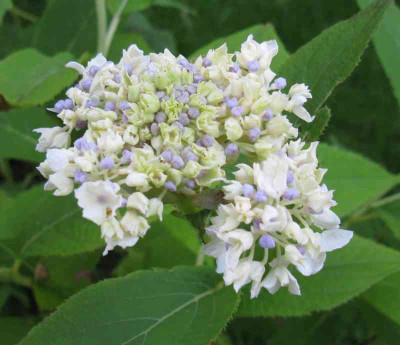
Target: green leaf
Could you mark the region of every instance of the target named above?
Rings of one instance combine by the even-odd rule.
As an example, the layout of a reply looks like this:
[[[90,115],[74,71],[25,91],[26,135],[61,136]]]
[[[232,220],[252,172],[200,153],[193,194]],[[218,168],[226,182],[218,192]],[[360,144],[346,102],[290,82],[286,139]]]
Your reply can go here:
[[[399,212],[400,208],[400,201],[395,201],[377,210],[378,213],[390,229],[394,235],[394,236],[400,240],[400,216]]]
[[[65,64],[74,59],[71,54],[64,52],[51,57],[46,56],[34,49],[30,48],[18,51],[10,55],[0,62],[0,92],[11,105],[18,106],[30,106],[44,103],[50,100],[66,87],[72,84],[77,77],[77,72],[71,69],[65,68]]]
[[[14,345],[18,343],[29,331],[37,322],[36,318],[26,317],[0,317],[0,323],[1,345]]]
[[[273,59],[272,64],[272,69],[276,69],[286,61],[289,57],[289,55],[283,44],[279,38],[272,24],[268,24],[264,25],[259,24],[238,32],[237,32],[228,36],[216,39],[198,50],[191,55],[191,59],[195,59],[200,55],[205,55],[209,49],[215,49],[227,42],[229,52],[239,51],[242,43],[246,41],[248,35],[253,34],[255,41],[261,42],[274,39],[277,40],[279,47],[279,52],[277,56]]]
[[[301,290],[302,296],[290,295],[286,289],[282,289],[274,295],[270,295],[264,288],[257,298],[250,300],[248,290],[243,294],[242,303],[239,309],[239,315],[248,317],[263,316],[300,316],[309,314],[314,311],[328,310],[346,302],[359,295],[373,285],[394,273],[400,271],[400,253],[371,241],[355,235],[349,245],[339,250],[329,253],[325,264],[321,272],[309,277],[304,277],[296,273]]]
[[[107,58],[115,63],[118,63],[122,57],[122,53],[123,49],[127,49],[130,45],[135,44],[137,45],[139,49],[143,50],[145,54],[151,53],[151,48],[147,42],[140,33],[121,33],[117,32],[115,35],[111,45],[110,50]]]
[[[122,13],[125,14],[129,14],[129,13],[141,11],[151,6],[152,4],[152,0],[128,0],[126,5]],[[107,7],[112,14],[115,14],[118,10],[123,0],[106,0],[107,2]]]
[[[121,278],[105,280],[78,293],[71,298],[54,313],[38,326],[34,328],[19,345],[65,344],[84,345],[90,344],[103,345],[117,344],[176,345],[204,345],[210,342],[228,322],[236,308],[239,297],[230,287],[222,288],[221,283],[217,285],[219,276],[210,269],[203,267],[180,267],[170,271],[140,271]]]
[[[400,273],[392,275],[377,284],[373,286],[362,295],[372,306],[392,320],[400,325],[400,292],[399,288],[400,284]]]
[[[4,16],[6,11],[12,8],[12,4],[11,0],[2,0],[0,3],[0,24],[2,23],[3,19]]]
[[[382,23],[373,35],[373,40],[375,48],[386,74],[391,82],[395,96],[400,104],[400,70],[398,67],[398,58],[400,55],[400,44],[399,40],[400,34],[400,8],[395,4],[393,4],[386,12],[382,21]],[[356,0],[361,9],[367,7],[373,0]]]
[[[330,109],[326,106],[318,110],[315,118],[312,123],[307,123],[303,124],[300,128],[300,133],[303,139],[304,140],[310,142],[316,141],[324,132],[326,128],[331,117],[331,113]]]
[[[100,237],[100,229],[95,224],[83,219],[81,215],[82,211],[77,205],[76,201],[72,195],[64,197],[54,197],[51,192],[44,191],[42,185],[25,192],[21,193],[5,207],[0,210],[0,250],[6,251],[5,247],[16,257],[23,258],[42,255],[70,255],[90,251],[100,247],[103,243]]]
[[[48,2],[48,6],[45,11],[36,27],[33,39],[33,46],[42,52],[51,55],[59,53],[61,51],[66,51],[71,52],[76,58],[87,52],[96,53],[97,40],[97,20],[95,0],[88,1],[74,0],[63,1],[53,0]]]
[[[44,109],[36,108],[29,108],[27,109],[13,109],[7,112],[0,112],[0,158],[11,159],[20,159],[35,162],[39,162],[43,161],[45,156],[44,153],[38,152],[35,149],[38,139],[38,134],[33,133],[33,129],[45,127],[55,127],[58,123],[55,118],[48,115]],[[14,143],[11,145],[8,143]]]
[[[11,293],[11,289],[9,285],[1,283],[0,284],[0,313],[1,311],[3,306],[6,302],[8,298]]]
[[[286,78],[289,86],[296,83],[304,83],[310,87],[313,97],[307,104],[306,107],[313,116],[326,100],[334,88],[348,77],[358,63],[363,52],[366,48],[372,34],[381,21],[385,11],[391,3],[391,0],[377,0],[374,4],[350,19],[337,23],[323,32],[318,36],[302,47],[285,62],[278,70],[278,74]]]
[[[324,179],[324,183],[326,183],[329,189],[335,189],[334,198],[339,203],[333,210],[341,217],[350,214],[365,204],[379,198],[399,182],[399,177],[388,172],[381,166],[358,154],[324,144],[320,144],[318,150],[319,163],[322,168],[328,168],[328,171]]]

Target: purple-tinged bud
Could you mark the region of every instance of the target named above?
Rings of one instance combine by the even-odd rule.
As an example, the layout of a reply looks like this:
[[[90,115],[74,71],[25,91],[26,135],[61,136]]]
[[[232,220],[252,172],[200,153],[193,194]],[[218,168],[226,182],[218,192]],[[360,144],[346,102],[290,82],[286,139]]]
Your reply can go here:
[[[305,247],[301,245],[296,245],[297,250],[299,251],[301,255],[304,255],[305,253]]]
[[[89,76],[90,74],[93,78],[101,68],[99,66],[95,65],[94,65],[90,67],[89,72]]]
[[[253,127],[248,131],[248,135],[249,141],[253,143],[260,137],[261,133],[261,131],[259,127]]]
[[[165,188],[170,191],[175,192],[177,189],[176,184],[171,181],[169,181],[164,184],[164,188]]]
[[[59,113],[63,111],[64,109],[64,100],[60,100],[56,102],[54,106],[55,110]]]
[[[165,96],[165,92],[163,91],[157,91],[156,94],[156,96],[160,99]]]
[[[157,136],[159,133],[159,128],[158,123],[152,123],[150,128],[151,132],[154,136]]]
[[[280,77],[276,79],[274,83],[275,85],[278,89],[282,89],[286,87],[287,83],[287,82],[285,78]]]
[[[110,157],[106,157],[102,159],[100,163],[101,168],[105,170],[109,170],[114,168],[114,162],[112,158]]]
[[[239,153],[239,148],[235,143],[231,143],[227,145],[225,149],[225,152],[227,156],[231,156],[235,155]]]
[[[118,104],[119,109],[123,111],[129,109],[130,107],[129,103],[126,101],[120,101]]]
[[[187,92],[191,95],[191,94],[195,94],[197,91],[197,87],[193,85],[189,85],[187,88]]]
[[[177,100],[181,95],[181,91],[175,90],[172,92],[172,96]]]
[[[271,110],[269,109],[267,109],[264,114],[263,119],[267,121],[269,121],[273,118],[273,114]]]
[[[256,227],[254,228],[258,230],[260,229],[260,225],[263,223],[261,218],[257,218],[253,219],[253,226]]]
[[[174,155],[173,151],[171,149],[168,149],[164,150],[161,154],[162,159],[165,161],[170,162],[172,159]]]
[[[189,124],[190,120],[187,113],[180,113],[178,117],[178,120],[182,125],[187,126],[185,125]]]
[[[249,61],[247,65],[249,71],[251,72],[255,72],[259,70],[259,62],[256,60],[252,61]]]
[[[92,83],[92,79],[85,79],[81,81],[81,86],[83,90],[89,91]]]
[[[267,202],[268,198],[266,192],[262,190],[259,190],[255,193],[254,198],[257,202],[263,203]]]
[[[206,104],[207,102],[207,98],[205,96],[201,95],[199,99],[200,102]]]
[[[191,189],[195,188],[196,184],[194,180],[190,179],[186,179],[185,181],[185,185],[186,187]]]
[[[309,212],[310,213],[314,215],[319,215],[323,213],[325,211],[322,209],[319,211],[315,211],[314,209],[310,208],[308,208]]]
[[[201,140],[202,146],[207,148],[212,146],[214,142],[214,140],[210,135],[206,134],[206,136],[205,134]]]
[[[96,103],[92,101],[87,101],[85,105],[85,108],[96,107]]]
[[[91,144],[83,137],[78,139],[74,142],[74,147],[80,151],[81,152],[83,152],[88,151],[92,149]]]
[[[167,117],[165,113],[161,111],[157,113],[155,117],[156,122],[160,123],[165,122]]]
[[[255,191],[254,187],[250,184],[245,184],[247,183],[243,184],[242,188],[242,192],[243,196],[248,197],[249,197],[253,196]]]
[[[128,124],[129,120],[127,116],[125,115],[127,114],[123,114],[122,117],[122,121],[124,124]]]
[[[185,87],[182,85],[175,85],[174,88],[175,90],[180,91],[185,91]]]
[[[80,120],[78,120],[76,126],[77,129],[82,129],[86,127],[86,121]]]
[[[194,75],[194,79],[193,79],[195,83],[198,83],[202,81],[203,79],[204,78],[200,75]]]
[[[115,103],[111,101],[107,101],[104,106],[104,110],[109,111],[114,111],[115,109]]]
[[[163,96],[160,100],[161,101],[166,101],[170,100],[170,97],[167,95]]]
[[[225,90],[225,87],[223,85],[219,85],[218,88],[219,89],[223,91]]]
[[[121,80],[120,79],[120,75],[117,73],[115,73],[114,76],[114,80],[119,84]]]
[[[208,67],[212,65],[212,61],[208,58],[207,57],[203,60],[202,64],[204,67]]]
[[[197,118],[199,116],[200,112],[198,108],[193,107],[189,107],[188,112],[189,117],[193,119]]]
[[[123,197],[122,196],[122,200],[121,207],[126,207],[127,205],[127,199]]]
[[[181,156],[177,155],[174,155],[171,160],[171,162],[170,162],[174,169],[180,169],[184,167],[185,165],[184,161]]]
[[[188,151],[185,155],[185,159],[187,162],[192,160],[195,161],[199,161],[199,157],[194,153],[192,151]]]
[[[241,106],[234,106],[231,110],[232,115],[233,115],[238,117],[242,115],[244,111],[244,108]]]
[[[189,61],[185,58],[180,58],[182,59],[177,60],[177,63],[183,67],[186,68],[188,68],[189,64],[190,65]]]
[[[196,141],[196,145],[202,147],[203,145],[201,139],[199,139]]]
[[[293,183],[295,177],[294,176],[293,172],[289,170],[287,174],[287,178],[286,181],[287,185],[289,185]]]
[[[288,200],[292,200],[296,199],[299,195],[299,194],[298,190],[294,189],[287,189],[283,194],[284,199]]]
[[[188,103],[190,99],[189,93],[185,91],[183,91],[180,96],[176,98],[177,101],[183,103]]]
[[[74,173],[74,179],[77,183],[82,184],[86,182],[87,178],[87,174],[85,173],[80,169],[76,169]]]
[[[184,127],[180,122],[176,121],[172,123],[172,125],[177,127],[179,130],[179,132],[183,132],[184,128]]]
[[[64,101],[64,109],[66,109],[73,110],[74,108],[74,104],[72,100],[71,99],[67,99],[65,100]]]
[[[130,151],[125,149],[124,151],[123,149],[121,160],[120,160],[123,164],[130,163],[133,155],[134,154]]]
[[[230,99],[228,98],[226,101],[226,103],[229,108],[232,108],[238,105],[238,101],[237,98],[234,97]]]
[[[259,242],[260,246],[264,248],[268,248],[270,249],[275,247],[275,241],[273,237],[267,234],[265,234],[260,237]]]
[[[233,66],[232,65],[229,69],[229,73],[230,72],[236,73],[240,71],[240,68],[238,64],[236,63],[234,63]]]
[[[133,70],[131,65],[127,64],[124,64],[124,67],[126,71],[129,76],[131,75]]]

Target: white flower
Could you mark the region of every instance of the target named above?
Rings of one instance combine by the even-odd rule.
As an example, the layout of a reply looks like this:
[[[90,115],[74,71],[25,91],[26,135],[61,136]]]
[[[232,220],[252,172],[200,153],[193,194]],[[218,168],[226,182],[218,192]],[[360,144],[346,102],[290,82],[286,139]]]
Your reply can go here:
[[[348,244],[353,236],[353,232],[348,230],[336,229],[331,230],[326,230],[321,233],[320,242],[321,250],[325,252],[329,252],[343,247]]]
[[[128,233],[124,233],[124,235],[122,239],[117,238],[113,237],[104,237],[104,239],[107,245],[103,253],[103,256],[107,255],[109,251],[113,250],[116,246],[119,246],[124,249],[135,245],[139,239],[139,237],[131,235]]]
[[[148,211],[146,215],[148,217],[154,216],[158,216],[160,220],[161,221],[162,221],[163,209],[163,204],[161,200],[157,198],[153,198],[149,200]]]
[[[115,132],[108,128],[107,132],[103,133],[98,139],[97,144],[100,150],[104,151],[106,155],[120,152],[123,148],[124,142],[122,138],[119,134]]]
[[[78,200],[78,204],[83,210],[83,217],[88,219],[99,225],[105,222],[107,218],[115,216],[115,210],[122,205],[122,197],[116,192],[119,190],[119,186],[113,183],[102,181],[97,181],[95,182],[87,182],[75,190],[75,196]]]
[[[238,213],[232,204],[227,205],[219,205],[218,207],[217,216],[210,219],[212,223],[212,228],[218,229],[218,231],[223,232],[230,231],[235,229],[240,225],[239,217]]]
[[[308,193],[306,200],[306,205],[310,208],[316,212],[318,212],[324,209],[324,208],[328,208],[336,205],[336,202],[333,201],[333,191],[329,191],[326,186],[327,185],[322,185],[322,186]]]
[[[252,184],[254,183],[254,175],[253,170],[249,165],[245,164],[239,164],[235,166],[240,169],[232,173],[235,177],[235,179],[241,183],[245,183]]]
[[[96,57],[90,60],[86,69],[85,68],[84,66],[76,62],[70,62],[66,64],[66,67],[72,68],[82,75],[86,73],[89,73],[91,67],[94,66],[102,67],[103,65],[107,63],[107,59],[101,54],[97,54]]]
[[[134,211],[130,211],[128,210],[123,217],[121,221],[121,225],[124,230],[134,236],[136,236],[143,237],[146,233],[147,231],[150,227],[145,217],[139,215]]]
[[[291,98],[287,105],[285,110],[292,112],[300,118],[307,122],[312,122],[314,118],[308,112],[302,105],[307,101],[308,98],[312,98],[311,94],[308,88],[305,84],[295,84],[290,88],[288,96]]]
[[[34,129],[33,131],[41,134],[37,144],[36,149],[39,152],[46,152],[50,148],[66,148],[69,144],[70,140],[70,136],[68,132],[66,132],[65,128],[57,127],[51,128],[42,128]]]
[[[131,187],[144,187],[148,186],[148,177],[146,174],[137,172],[133,172],[129,174],[126,179],[126,184]]]
[[[142,213],[143,214],[147,214],[149,205],[149,200],[143,193],[138,192],[131,194],[128,198],[127,203],[127,207],[130,208],[136,209]]]
[[[289,292],[295,295],[300,295],[300,288],[296,279],[290,272],[287,268],[288,264],[286,260],[282,259],[278,260],[279,259],[274,259],[270,264],[271,270],[261,284],[264,287],[272,294],[276,292],[282,287],[288,286]]]
[[[57,196],[64,196],[69,194],[73,191],[74,187],[74,183],[73,180],[65,176],[63,172],[57,172],[53,174],[52,174],[48,177],[48,181],[45,183],[44,188],[46,190],[53,190],[55,189],[54,195]]]
[[[311,217],[314,225],[315,225],[322,229],[335,229],[339,227],[340,223],[340,219],[334,212],[329,209],[325,209],[322,214],[311,214]]]
[[[229,181],[229,184],[226,185],[222,188],[224,192],[224,198],[227,200],[232,200],[237,196],[241,195],[242,193],[243,186],[240,182],[236,181],[232,180],[234,181]]]

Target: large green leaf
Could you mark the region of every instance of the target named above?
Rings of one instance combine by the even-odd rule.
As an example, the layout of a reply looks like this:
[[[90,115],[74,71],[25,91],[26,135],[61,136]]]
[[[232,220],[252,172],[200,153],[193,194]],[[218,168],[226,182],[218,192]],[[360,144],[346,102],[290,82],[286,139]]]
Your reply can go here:
[[[181,267],[170,271],[140,271],[121,278],[105,280],[80,292],[71,298],[53,314],[30,332],[20,345],[40,345],[44,344],[85,345],[89,344],[104,345],[116,344],[123,345],[145,344],[150,345],[203,345],[209,343],[227,323],[237,306],[238,296],[231,288],[222,288],[218,281],[218,277],[211,269],[203,267]]]
[[[326,100],[334,88],[348,77],[358,63],[363,52],[366,48],[372,34],[381,21],[385,11],[391,3],[391,0],[377,0],[374,4],[350,19],[337,23],[303,46],[284,63],[278,70],[278,74],[286,78],[289,86],[296,83],[304,83],[310,87],[313,97],[307,104],[307,109],[311,114],[315,114],[316,112]]]
[[[128,14],[134,12],[141,11],[151,6],[152,2],[152,0],[127,0],[127,3],[122,13],[124,14]],[[107,7],[112,14],[115,14],[118,10],[123,0],[106,0],[107,2]]]
[[[144,238],[139,241],[134,247],[128,249],[128,254],[120,263],[115,272],[116,276],[121,276],[139,269],[145,269],[153,267],[170,268],[179,265],[188,265],[195,264],[198,251],[200,250],[200,238],[191,224],[186,220],[175,217],[172,215],[164,215],[162,223],[158,221],[151,224],[151,227]]]
[[[95,1],[68,0],[67,1],[52,0],[48,2],[48,6],[36,27],[33,39],[33,46],[46,54],[52,55],[64,51],[70,52],[76,57],[80,57],[83,53],[88,52],[95,53],[97,41],[97,19]]]
[[[272,69],[278,68],[281,65],[288,59],[289,55],[280,39],[279,38],[274,28],[271,24],[263,25],[259,24],[238,32],[237,32],[228,36],[217,39],[211,42],[198,50],[191,55],[192,59],[207,53],[209,49],[215,49],[222,45],[222,44],[227,43],[228,48],[230,52],[239,51],[242,43],[246,41],[248,35],[253,34],[255,40],[259,42],[275,39],[279,45],[279,52],[277,56],[273,59],[272,65]]]
[[[55,118],[47,114],[44,109],[36,108],[30,108],[26,109],[13,109],[7,112],[0,112],[0,158],[19,159],[35,162],[43,161],[45,155],[43,153],[35,151],[35,149],[38,139],[38,134],[33,133],[33,129],[45,127],[53,127],[57,125],[57,122]]]
[[[378,209],[378,213],[392,232],[394,236],[400,239],[400,216],[399,212],[400,208],[400,201],[396,201],[382,207]]]
[[[400,104],[400,70],[398,67],[398,58],[400,55],[400,39],[399,41],[400,33],[400,8],[394,4],[385,13],[382,23],[373,36],[373,41],[380,60],[391,83],[398,101]],[[360,8],[364,8],[371,4],[373,0],[356,0],[360,7]]]
[[[11,8],[12,8],[12,4],[11,0],[2,0],[0,3],[0,24],[2,23],[3,17],[5,14],[5,12]]]
[[[331,117],[331,113],[330,109],[326,106],[318,110],[315,119],[310,123],[305,123],[301,125],[300,130],[300,134],[304,141],[311,142],[316,141],[324,132],[326,128]]]
[[[394,321],[400,324],[400,292],[399,288],[400,284],[400,273],[392,275],[375,285],[365,292],[363,296],[370,304],[382,313]]]
[[[92,250],[101,246],[103,242],[100,237],[100,230],[95,224],[83,219],[81,215],[82,211],[77,205],[76,201],[72,195],[65,197],[54,197],[51,192],[44,191],[42,185],[22,193],[0,210],[0,251],[6,251],[15,257],[23,258],[41,255],[71,255]]]
[[[29,317],[20,317],[11,316],[7,317],[0,317],[0,325],[1,345],[14,345],[18,343],[28,332],[37,322],[37,320],[33,318]]]
[[[324,180],[329,189],[335,190],[334,198],[339,203],[333,210],[341,217],[349,214],[365,204],[380,197],[400,181],[399,177],[388,172],[381,166],[358,154],[347,151],[324,144],[320,144],[318,150],[318,155],[321,167],[329,169]]]
[[[326,263],[321,271],[315,275],[307,277],[296,274],[303,296],[290,295],[286,289],[282,289],[274,295],[270,295],[264,289],[256,299],[250,300],[248,291],[242,295],[243,302],[239,309],[239,316],[300,316],[308,314],[314,311],[328,310],[346,302],[392,274],[400,271],[400,253],[371,241],[355,235],[351,241],[346,247],[328,254]]]
[[[0,92],[9,103],[15,106],[28,106],[42,104],[50,100],[66,87],[72,84],[77,76],[77,72],[71,69],[65,68],[65,64],[73,59],[72,55],[66,52],[60,53],[51,57],[46,56],[34,49],[30,48],[18,51],[10,55],[0,62]]]

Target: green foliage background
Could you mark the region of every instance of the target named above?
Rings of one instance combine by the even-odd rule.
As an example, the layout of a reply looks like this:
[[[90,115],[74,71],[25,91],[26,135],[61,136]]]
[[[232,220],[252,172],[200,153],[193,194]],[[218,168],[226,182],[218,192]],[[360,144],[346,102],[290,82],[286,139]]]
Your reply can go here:
[[[58,122],[44,110],[53,104],[78,77],[75,73],[62,67],[69,60],[85,62],[96,53],[97,23],[95,0],[0,0],[0,342],[5,345],[68,344],[106,344],[203,345],[215,341],[215,345],[330,344],[398,344],[400,333],[400,202],[398,198],[400,177],[400,10],[397,2],[386,11],[367,10],[361,20],[347,21],[321,33],[341,21],[348,19],[374,1],[370,0],[342,0],[328,1],[306,0],[129,0],[109,52],[108,58],[118,63],[122,49],[134,43],[146,52],[168,50],[190,57],[227,40],[230,49],[234,51],[250,32],[259,40],[277,38],[281,44],[280,52],[272,68],[290,80],[309,83],[314,97],[308,105],[318,116],[313,125],[300,127],[304,139],[322,141],[319,151],[321,165],[330,169],[325,182],[334,190],[339,205],[335,210],[344,220],[344,224],[357,234],[348,247],[331,254],[323,271],[317,275],[299,280],[304,296],[295,297],[282,290],[275,295],[261,294],[257,300],[249,300],[245,290],[240,299],[231,288],[221,288],[211,260],[202,267],[193,267],[201,242],[194,225],[172,210],[165,214],[163,223],[153,223],[148,236],[135,247],[101,257],[102,244],[97,227],[81,219],[74,198],[57,198],[42,190],[42,179],[34,168],[45,156],[34,151],[37,136],[32,133],[32,128],[53,126]],[[109,20],[117,10],[120,0],[106,0]],[[383,0],[377,6],[390,3]]]

